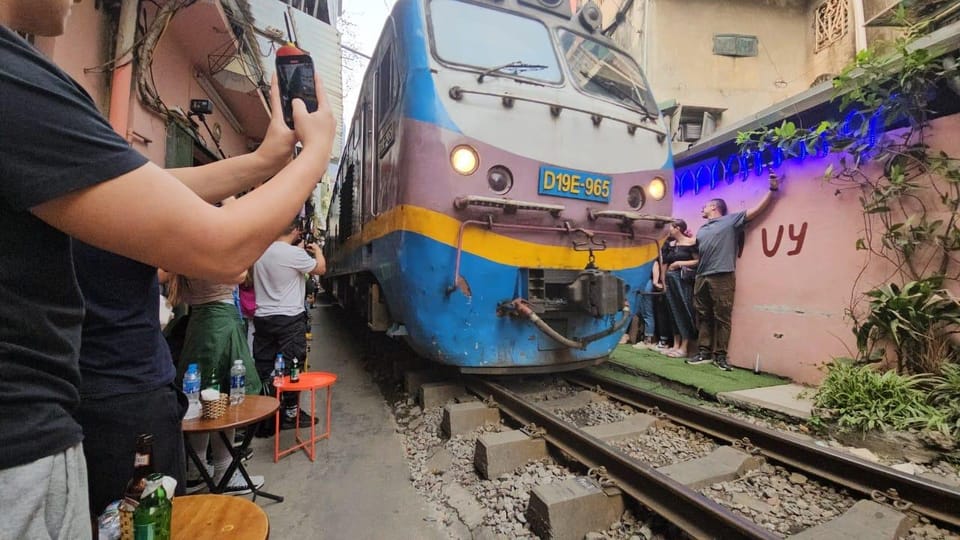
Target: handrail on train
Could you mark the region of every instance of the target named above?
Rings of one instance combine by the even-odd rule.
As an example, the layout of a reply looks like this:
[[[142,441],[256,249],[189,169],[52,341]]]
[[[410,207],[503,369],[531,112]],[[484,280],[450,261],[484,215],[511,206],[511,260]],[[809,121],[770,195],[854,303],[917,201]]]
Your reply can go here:
[[[565,210],[565,206],[561,205],[531,202],[512,199],[472,195],[455,197],[453,206],[457,209],[462,210],[470,206],[491,207],[503,209],[505,214],[512,214],[519,210],[531,210],[548,212],[554,217],[558,217]]]
[[[459,86],[452,86],[448,93],[451,98],[458,101],[463,98],[463,94],[474,94],[500,98],[505,107],[511,107],[515,101],[522,101],[541,104],[548,106],[551,114],[556,117],[565,109],[590,115],[594,125],[598,125],[605,119],[625,124],[630,135],[635,134],[637,127],[655,134],[658,142],[662,144],[666,139],[666,132],[660,129],[655,125],[648,125],[641,123],[637,123],[579,108],[555,103],[539,99],[521,96],[517,96],[506,93],[489,92],[479,90],[465,89]]]
[[[616,219],[621,221],[627,225],[632,225],[634,221],[653,221],[658,228],[662,227],[668,223],[675,221],[674,217],[651,214],[647,214],[631,211],[607,210],[594,210],[588,207],[587,211],[588,219],[594,221],[601,219]]]

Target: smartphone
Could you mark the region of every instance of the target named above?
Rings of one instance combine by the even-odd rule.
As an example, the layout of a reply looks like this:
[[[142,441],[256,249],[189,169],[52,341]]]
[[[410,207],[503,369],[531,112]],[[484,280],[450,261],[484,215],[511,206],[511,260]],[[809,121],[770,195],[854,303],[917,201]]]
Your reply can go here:
[[[296,98],[302,99],[309,112],[315,112],[318,107],[314,77],[314,67],[311,57],[305,52],[291,44],[287,44],[278,50],[276,56],[276,70],[278,78],[283,118],[287,126],[293,130],[294,124],[292,110],[292,101]]]

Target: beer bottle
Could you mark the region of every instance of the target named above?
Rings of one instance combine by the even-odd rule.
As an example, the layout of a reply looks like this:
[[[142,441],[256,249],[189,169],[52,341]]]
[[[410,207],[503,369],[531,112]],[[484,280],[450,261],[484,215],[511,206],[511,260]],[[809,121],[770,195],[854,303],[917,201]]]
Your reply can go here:
[[[162,484],[163,476],[159,473],[153,473],[147,479],[142,498],[139,505],[134,513],[134,540],[169,540],[172,514],[172,504]]]
[[[134,513],[140,502],[141,496],[146,486],[146,478],[154,472],[152,457],[152,434],[140,434],[137,438],[134,462],[134,471],[125,488],[119,509],[121,529],[121,540],[134,540]]]
[[[123,495],[123,503],[130,507],[131,512],[139,503],[141,496],[146,485],[147,477],[154,472],[152,457],[152,448],[153,436],[150,434],[140,434],[137,438],[134,465],[134,471],[132,476],[128,482]]]
[[[290,382],[292,383],[299,382],[300,370],[299,361],[295,356],[292,360],[292,364],[290,370]]]

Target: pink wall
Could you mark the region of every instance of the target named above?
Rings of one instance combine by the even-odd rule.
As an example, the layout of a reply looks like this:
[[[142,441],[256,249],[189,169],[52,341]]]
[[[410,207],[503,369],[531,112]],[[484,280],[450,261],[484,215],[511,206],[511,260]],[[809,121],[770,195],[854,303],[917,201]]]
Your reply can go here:
[[[110,57],[113,47],[109,42],[106,18],[103,11],[95,9],[94,2],[82,2],[74,5],[64,35],[58,38],[38,38],[37,46],[83,86],[102,110],[106,110],[109,99],[109,72],[84,72],[91,68],[104,69],[101,65]]]
[[[856,251],[855,244],[865,228],[858,190],[847,190],[837,194],[837,186],[824,182],[822,174],[836,158],[787,161],[777,172],[784,178],[780,193],[767,211],[748,226],[743,254],[737,262],[737,283],[730,350],[731,364],[753,369],[759,354],[761,371],[782,375],[802,383],[817,383],[824,375],[821,366],[839,356],[853,356],[856,350],[851,322],[845,314],[850,307],[854,289],[864,291],[888,280],[892,269],[887,262],[868,259],[865,251]],[[691,191],[675,200],[674,215],[686,220],[694,233],[704,221],[699,211],[710,198],[725,198],[730,212],[744,210],[756,204],[767,190],[767,177],[751,175],[744,183],[737,179],[731,186],[723,183],[713,190],[706,186],[695,196]],[[960,114],[933,121],[927,143],[952,155],[960,154],[960,143],[954,135],[960,130]]]
[[[55,39],[39,39],[37,45],[42,51],[52,57],[57,64],[84,86],[106,115],[109,102],[109,73],[85,73],[84,69],[100,65],[112,57],[114,45],[112,35],[107,26],[103,10],[97,10],[93,1],[75,4],[64,35]],[[193,77],[195,63],[188,53],[192,44],[182,42],[171,32],[167,32],[161,40],[154,57],[153,73],[160,96],[168,107],[178,106],[188,112],[190,98],[208,98]],[[163,119],[144,108],[140,103],[134,86],[131,93],[133,103],[130,126],[135,135],[130,138],[132,146],[160,166],[164,166],[166,147],[166,125]],[[206,119],[212,129],[216,122],[222,126],[221,144],[227,156],[247,153],[247,138],[235,132],[221,114],[216,111]],[[190,7],[175,16],[181,24],[190,22]],[[217,151],[202,125],[199,130],[212,152]],[[211,32],[215,30],[204,27],[195,31]]]
[[[157,92],[168,108],[179,107],[185,112],[189,112],[190,99],[210,97],[200,88],[194,77],[195,70],[207,68],[196,64],[195,58],[199,56],[206,60],[206,54],[198,54],[189,48],[194,45],[177,39],[177,33],[168,30],[160,41],[154,56],[152,70]],[[153,140],[148,146],[136,139],[132,140],[135,147],[160,166],[164,164],[166,145],[165,141],[166,127],[164,120],[138,103],[133,110],[131,125],[135,131]],[[216,107],[214,113],[206,117],[211,130],[217,122],[222,130],[221,146],[228,157],[248,152],[246,137],[235,132]],[[191,19],[190,7],[176,14],[173,24],[186,25]],[[216,155],[216,148],[202,124],[198,130],[210,150]],[[196,27],[195,31],[215,32],[215,29]]]

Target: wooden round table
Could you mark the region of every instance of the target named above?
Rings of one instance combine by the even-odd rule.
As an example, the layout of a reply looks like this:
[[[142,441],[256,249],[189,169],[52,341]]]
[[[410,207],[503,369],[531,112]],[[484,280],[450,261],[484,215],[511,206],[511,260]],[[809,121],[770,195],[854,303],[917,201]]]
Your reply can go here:
[[[253,484],[240,458],[253,440],[256,423],[273,415],[279,409],[279,401],[272,396],[247,395],[241,403],[227,407],[225,414],[217,419],[206,419],[202,417],[182,421],[182,429],[185,434],[216,432],[227,448],[231,448],[232,460],[219,485],[215,485],[203,463],[190,444],[185,445],[187,456],[196,466],[209,489],[211,493],[223,493],[234,472],[239,470],[253,494],[253,499],[260,495],[279,502],[283,502],[283,497],[263,491]],[[244,433],[244,439],[239,447],[234,447],[233,442],[227,439],[224,429],[248,427]]]
[[[185,433],[195,433],[221,431],[232,428],[240,428],[270,417],[280,407],[277,399],[271,396],[247,395],[240,404],[228,406],[224,415],[216,419],[207,419],[200,417],[182,421],[182,428]]]
[[[173,499],[171,526],[171,540],[181,540],[231,539],[236,540],[266,540],[269,536],[269,522],[266,514],[258,505],[246,499],[227,495],[204,494],[177,497]]]

